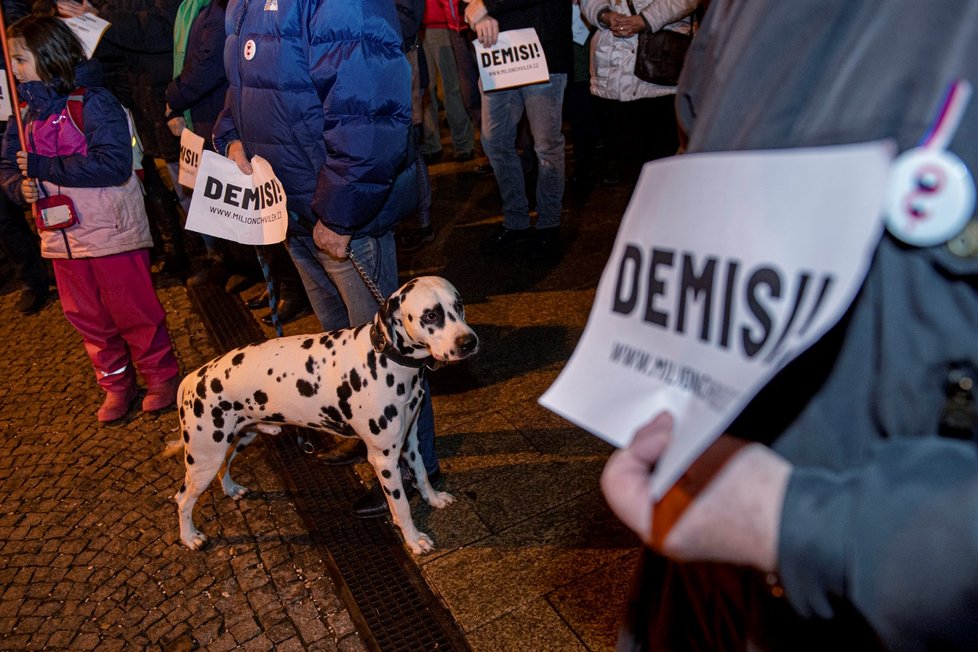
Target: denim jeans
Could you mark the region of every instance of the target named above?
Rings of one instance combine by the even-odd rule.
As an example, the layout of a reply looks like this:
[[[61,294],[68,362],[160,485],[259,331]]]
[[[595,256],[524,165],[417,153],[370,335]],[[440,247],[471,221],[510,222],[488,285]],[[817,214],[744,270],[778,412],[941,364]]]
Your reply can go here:
[[[286,246],[295,264],[313,309],[324,331],[359,325],[371,320],[379,308],[378,303],[349,259],[339,260],[318,249],[311,234],[288,234]],[[394,233],[389,232],[379,237],[362,237],[351,240],[350,245],[353,254],[385,298],[399,288]],[[418,419],[419,451],[429,473],[438,470],[438,462],[434,449],[434,421],[428,382],[426,377],[423,382],[426,395],[421,405]]]
[[[565,141],[561,131],[563,96],[567,81],[567,74],[551,74],[548,83],[482,93],[482,145],[493,169],[501,194],[504,218],[503,226],[509,229],[524,229],[531,226],[522,166],[515,145],[518,124],[525,110],[534,143],[534,149],[539,163],[536,190],[537,228],[559,227],[564,188],[565,160]]]
[[[460,80],[450,38],[451,30],[444,28],[428,28],[425,32],[423,46],[428,68],[429,84],[426,94],[426,105],[424,113],[424,142],[422,148],[424,155],[442,151],[439,112],[439,103],[437,97],[438,77],[441,76],[445,112],[455,153],[473,151],[475,145],[473,129],[465,106],[460,88]]]
[[[349,259],[338,260],[317,248],[311,234],[288,234],[286,245],[298,271],[314,312],[323,330],[328,331],[362,324],[373,318],[379,307],[378,302],[356,270]],[[377,285],[384,298],[397,289],[396,251],[393,234],[388,233],[378,238],[362,237],[350,241],[351,250],[366,272]]]

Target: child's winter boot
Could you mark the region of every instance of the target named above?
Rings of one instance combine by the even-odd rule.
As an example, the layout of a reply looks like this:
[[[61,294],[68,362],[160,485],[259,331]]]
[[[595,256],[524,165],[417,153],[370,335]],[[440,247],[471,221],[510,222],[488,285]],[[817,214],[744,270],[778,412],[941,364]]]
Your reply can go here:
[[[162,410],[170,407],[175,403],[177,392],[181,379],[179,373],[158,384],[148,386],[146,394],[142,402],[142,410],[145,412],[153,412]]]
[[[107,390],[105,399],[102,405],[97,412],[97,418],[100,423],[110,425],[123,419],[128,413],[131,405],[138,392],[134,384],[126,388],[115,391]]]

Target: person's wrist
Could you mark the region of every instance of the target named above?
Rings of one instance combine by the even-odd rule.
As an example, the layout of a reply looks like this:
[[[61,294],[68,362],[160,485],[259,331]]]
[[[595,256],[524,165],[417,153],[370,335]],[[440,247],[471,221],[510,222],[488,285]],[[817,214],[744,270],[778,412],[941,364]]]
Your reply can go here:
[[[607,16],[612,12],[611,8],[606,6],[599,11],[596,16],[597,22],[602,25],[606,28],[610,28],[610,24],[608,20],[607,21]]]

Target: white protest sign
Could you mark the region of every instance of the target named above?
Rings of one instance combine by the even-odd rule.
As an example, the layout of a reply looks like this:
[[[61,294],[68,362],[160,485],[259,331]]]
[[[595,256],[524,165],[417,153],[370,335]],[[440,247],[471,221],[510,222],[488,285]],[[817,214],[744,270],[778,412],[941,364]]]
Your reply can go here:
[[[187,216],[186,229],[249,245],[273,244],[284,240],[288,223],[285,192],[268,162],[257,156],[252,159],[253,175],[242,174],[234,162],[211,151],[204,151],[198,174],[198,180]]]
[[[0,122],[8,120],[12,115],[12,104],[8,85],[6,82],[6,71],[0,67],[0,77],[3,81],[0,84]]]
[[[511,30],[499,33],[497,42],[489,48],[484,48],[478,40],[473,41],[483,90],[490,91],[549,81],[549,72],[545,55],[538,36],[534,28]]]
[[[102,36],[111,23],[90,13],[83,13],[75,17],[64,19],[65,23],[70,27],[76,36],[81,41],[86,57],[91,58]]]
[[[202,157],[205,142],[204,138],[186,128],[181,132],[180,143],[180,149],[178,183],[182,186],[193,189],[195,185]]]
[[[781,367],[817,340],[844,314],[862,283],[883,228],[881,209],[893,148],[885,142],[811,149],[689,154],[646,164],[625,214],[609,261],[602,275],[586,328],[571,358],[557,380],[540,399],[541,404],[618,447],[628,446],[636,430],[664,409],[676,417],[673,437],[652,478],[653,497],[658,499]]]

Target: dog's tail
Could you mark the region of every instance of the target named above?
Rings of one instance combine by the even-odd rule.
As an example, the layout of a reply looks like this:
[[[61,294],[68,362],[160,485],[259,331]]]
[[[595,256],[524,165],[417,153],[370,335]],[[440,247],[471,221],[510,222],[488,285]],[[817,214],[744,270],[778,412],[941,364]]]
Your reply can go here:
[[[182,439],[177,439],[167,442],[166,449],[159,455],[163,459],[169,458],[177,455],[181,452],[185,445]]]

